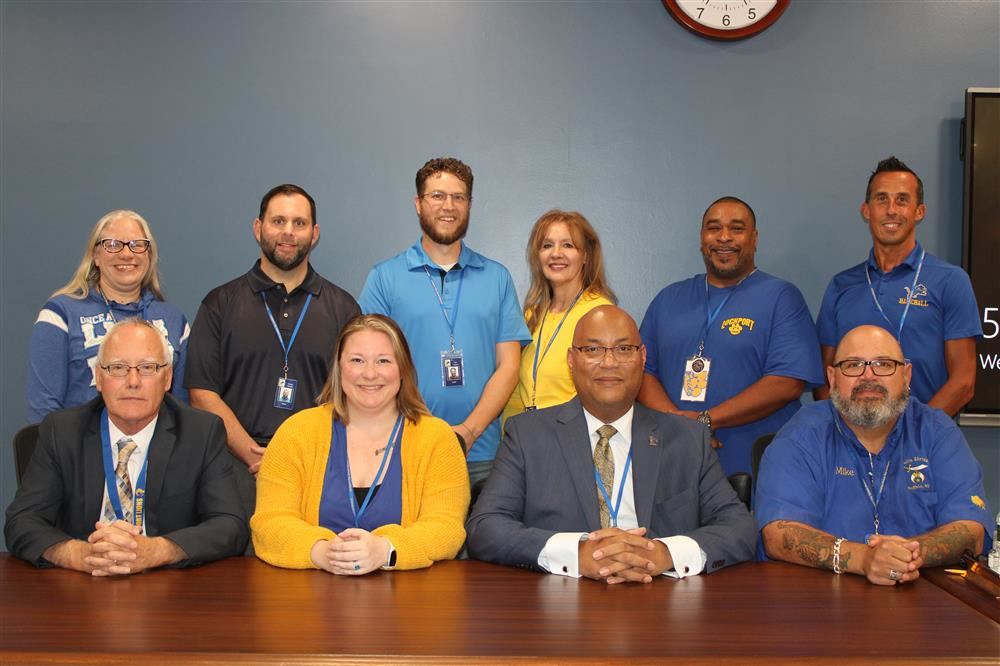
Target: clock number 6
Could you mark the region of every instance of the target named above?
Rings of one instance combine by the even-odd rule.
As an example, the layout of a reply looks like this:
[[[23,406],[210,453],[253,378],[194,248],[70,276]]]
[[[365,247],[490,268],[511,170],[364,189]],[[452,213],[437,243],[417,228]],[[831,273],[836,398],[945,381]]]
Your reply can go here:
[[[730,17],[728,14],[724,15],[722,19],[722,23],[723,25],[728,27],[730,24]]]

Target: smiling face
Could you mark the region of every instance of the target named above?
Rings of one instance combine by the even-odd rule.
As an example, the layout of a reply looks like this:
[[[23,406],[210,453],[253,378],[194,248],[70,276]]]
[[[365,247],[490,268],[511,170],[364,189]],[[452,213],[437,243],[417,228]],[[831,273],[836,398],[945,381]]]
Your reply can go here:
[[[148,325],[124,324],[114,327],[103,342],[99,354],[95,378],[97,389],[101,394],[111,420],[124,433],[130,435],[134,434],[150,423],[157,414],[166,391],[170,389],[172,378],[172,367],[160,368],[153,376],[141,376],[135,367],[129,369],[125,377],[113,377],[103,368],[113,363],[123,363],[134,367],[142,363],[162,364],[167,362],[162,336]]]
[[[609,347],[620,345],[642,345],[637,326],[629,315],[615,306],[600,306],[587,313],[579,322],[574,332],[573,345],[568,351],[567,361],[582,405],[590,413],[605,423],[610,423],[624,415],[633,404],[640,388],[646,354],[643,346],[628,362],[617,361],[612,353],[605,353],[598,362],[590,362],[575,347],[590,345]]]
[[[912,173],[897,171],[887,171],[876,174],[872,180],[869,200],[862,204],[861,211],[862,217],[868,224],[875,245],[884,247],[904,245],[908,247],[915,244],[916,225],[925,217],[925,207],[923,203],[918,203],[918,185],[916,176]]]
[[[748,208],[740,203],[731,201],[722,201],[710,207],[704,216],[701,231],[701,250],[710,283],[716,286],[725,287],[734,285],[751,273],[754,269],[754,262],[758,236],[754,219]]]
[[[538,251],[539,261],[544,276],[553,288],[565,285],[571,285],[578,291],[582,286],[582,273],[586,260],[586,255],[573,235],[568,225],[563,222],[553,222],[548,227],[543,236]]]
[[[142,283],[150,268],[150,249],[142,253],[134,253],[127,245],[118,253],[110,253],[99,244],[93,248],[93,261],[100,272],[99,283],[100,290],[108,299],[123,303],[138,301]],[[142,228],[135,220],[123,217],[112,220],[104,228],[101,234],[101,239],[115,239],[127,242],[146,238]]]
[[[389,408],[395,409],[398,394],[400,390],[400,370],[393,346],[389,336],[382,332],[371,330],[362,330],[352,334],[343,341],[339,362],[341,377],[341,384],[349,412],[363,411],[373,413],[379,413]]]
[[[465,183],[452,173],[438,172],[427,178],[424,183],[423,192],[415,198],[415,206],[423,233],[430,240],[440,245],[450,245],[459,241],[466,235],[470,215],[471,201],[468,197],[468,189]],[[428,195],[433,192],[440,192],[446,195],[465,195],[465,203],[457,203],[452,196],[447,196],[443,202],[437,204]]]
[[[289,271],[299,266],[308,256],[312,248],[319,239],[319,226],[312,220],[311,207],[307,199],[299,194],[277,194],[269,201],[263,219],[256,219],[253,227],[254,235],[261,249],[262,259],[282,271]]]

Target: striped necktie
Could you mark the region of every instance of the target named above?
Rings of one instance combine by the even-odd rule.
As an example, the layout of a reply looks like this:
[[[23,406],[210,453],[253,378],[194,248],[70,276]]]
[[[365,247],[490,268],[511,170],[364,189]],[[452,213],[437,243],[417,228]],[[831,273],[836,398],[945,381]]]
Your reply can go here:
[[[598,472],[607,495],[610,499],[613,489],[615,466],[609,443],[610,438],[618,431],[612,426],[603,424],[597,431],[599,438],[594,450],[593,459],[595,468]],[[602,528],[611,526],[611,516],[609,508],[604,498],[604,494],[598,488],[598,497],[600,516],[600,523]]]
[[[132,523],[133,519],[133,490],[128,471],[128,461],[138,445],[129,437],[124,437],[117,443],[118,451],[118,462],[115,470],[117,491],[123,514],[124,521]],[[104,520],[109,523],[117,519],[109,498],[104,510]]]

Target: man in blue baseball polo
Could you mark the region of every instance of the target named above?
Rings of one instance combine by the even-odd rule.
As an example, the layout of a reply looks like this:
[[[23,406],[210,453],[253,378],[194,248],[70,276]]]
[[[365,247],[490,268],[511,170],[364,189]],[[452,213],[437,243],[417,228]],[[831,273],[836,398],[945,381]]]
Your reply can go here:
[[[816,333],[807,305],[796,286],[755,268],[755,253],[758,237],[755,214],[748,204],[734,197],[724,197],[710,204],[702,219],[700,246],[707,272],[665,287],[648,307],[640,329],[647,352],[643,382],[638,401],[648,407],[698,420],[711,430],[725,474],[751,471],[751,444],[762,434],[774,433],[802,406],[799,399],[804,389],[824,383]]]
[[[845,334],[827,371],[832,399],[806,405],[783,428],[766,451],[761,464],[756,511],[762,530],[762,546],[768,557],[803,565],[862,575],[875,584],[892,585],[917,579],[920,569],[957,562],[965,550],[978,554],[990,546],[990,513],[984,500],[982,471],[955,423],[942,411],[928,407],[910,395],[912,368],[894,337],[882,327],[864,325]]]
[[[518,380],[521,344],[530,340],[510,274],[504,266],[468,248],[462,241],[468,228],[474,179],[470,168],[455,158],[431,159],[417,172],[415,206],[422,232],[420,239],[406,251],[373,267],[359,299],[363,312],[384,314],[394,319],[405,333],[417,370],[420,390],[432,414],[451,423],[466,451],[472,484],[489,475],[500,439],[499,415]]]
[[[925,216],[923,181],[905,164],[893,156],[879,162],[869,179],[861,214],[869,226],[874,246],[865,261],[834,276],[826,290],[817,322],[824,363],[829,364],[833,358],[834,348],[846,332],[862,324],[881,326],[892,333],[901,343],[904,356],[912,361],[912,394],[923,402],[953,416],[973,397],[976,374],[975,345],[982,332],[979,311],[969,277],[963,270],[926,252],[916,239],[916,226]],[[822,387],[816,391],[816,398],[826,398],[829,389]]]

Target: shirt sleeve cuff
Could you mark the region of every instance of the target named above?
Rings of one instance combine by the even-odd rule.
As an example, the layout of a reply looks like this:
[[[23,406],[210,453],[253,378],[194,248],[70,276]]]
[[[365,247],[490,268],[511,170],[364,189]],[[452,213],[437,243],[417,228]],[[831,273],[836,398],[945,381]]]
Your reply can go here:
[[[663,575],[678,578],[700,574],[704,569],[708,557],[693,538],[681,535],[656,539],[666,546],[671,556],[675,569],[663,571]]]
[[[538,566],[550,573],[570,577],[579,578],[579,544],[586,533],[564,532],[566,533],[556,533],[549,538],[538,557]]]

